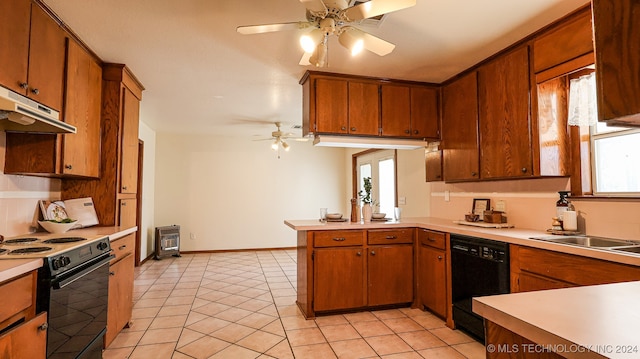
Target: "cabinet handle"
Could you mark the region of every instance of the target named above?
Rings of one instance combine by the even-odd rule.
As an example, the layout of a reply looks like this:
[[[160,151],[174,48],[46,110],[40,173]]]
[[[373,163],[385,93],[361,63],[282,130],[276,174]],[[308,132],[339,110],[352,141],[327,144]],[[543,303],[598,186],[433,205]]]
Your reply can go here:
[[[427,240],[431,242],[435,242],[436,240],[430,237],[427,237]]]
[[[46,322],[42,324],[38,327],[38,330],[42,331],[46,331],[48,328],[48,323]]]
[[[341,129],[342,131],[346,131],[346,127],[344,126],[342,126]]]
[[[406,134],[411,134],[411,130],[408,130],[408,129],[404,131]]]
[[[111,271],[109,273],[110,276],[115,276],[115,272]]]
[[[438,175],[434,177],[438,179],[442,177],[439,175]]]
[[[66,166],[65,164],[65,168],[71,170],[72,169],[72,165],[71,164],[67,164]]]
[[[437,257],[439,261],[443,259],[444,258],[440,255]]]
[[[527,168],[522,167],[524,168],[521,169],[522,173],[526,173],[527,172]]]
[[[121,206],[126,206],[126,202],[121,202]]]
[[[471,176],[475,177],[476,175],[477,177],[477,173],[475,172],[471,172]]]
[[[351,127],[351,131],[354,132],[356,132],[356,127]]]
[[[375,251],[372,250],[371,253],[371,255],[376,255]]]
[[[24,82],[20,82],[19,85],[19,87],[22,89],[26,89],[24,90],[28,89],[28,83]]]
[[[356,254],[357,256],[361,256],[362,254],[359,250]]]
[[[35,88],[31,89],[31,92],[36,95],[40,94],[39,93],[39,89]]]
[[[386,236],[386,239],[389,240],[393,240],[397,239],[397,236],[391,235]]]
[[[343,237],[337,237],[332,239],[335,241],[345,241],[345,238]]]
[[[418,135],[416,134],[419,134],[419,132],[420,131],[416,130],[415,129],[414,134]]]
[[[119,250],[123,250],[128,246],[125,245],[123,245],[118,248]]]
[[[122,186],[122,190],[127,190],[127,186]]]

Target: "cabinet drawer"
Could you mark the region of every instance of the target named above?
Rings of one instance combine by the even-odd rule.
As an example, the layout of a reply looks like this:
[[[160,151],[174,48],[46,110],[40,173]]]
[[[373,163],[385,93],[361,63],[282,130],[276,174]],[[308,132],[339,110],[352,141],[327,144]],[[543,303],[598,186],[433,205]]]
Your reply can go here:
[[[111,261],[112,264],[121,259],[131,252],[132,254],[134,250],[135,240],[135,234],[131,234],[111,242],[110,245],[111,245],[112,253],[115,257]]]
[[[368,244],[384,244],[407,243],[413,243],[413,235],[414,229],[406,228],[407,229],[384,230],[368,230]]]
[[[444,250],[445,248],[445,233],[437,232],[432,231],[424,229],[418,229],[418,238],[420,244]]]
[[[364,231],[319,231],[314,233],[314,247],[324,247],[347,246],[354,246],[363,245]]]
[[[11,318],[16,315],[31,307],[34,303],[35,287],[35,271],[16,279],[11,280],[0,285],[0,297],[2,297],[2,304],[0,307],[0,323],[4,322]],[[8,325],[12,323],[4,323]]]

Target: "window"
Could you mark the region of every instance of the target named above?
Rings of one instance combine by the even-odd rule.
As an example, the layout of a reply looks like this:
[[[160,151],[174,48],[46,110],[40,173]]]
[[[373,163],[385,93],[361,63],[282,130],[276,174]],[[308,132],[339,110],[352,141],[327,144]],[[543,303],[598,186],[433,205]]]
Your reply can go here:
[[[393,215],[396,204],[396,176],[395,169],[396,167],[395,150],[385,150],[383,151],[366,152],[362,154],[356,154],[358,183],[356,193],[363,189],[364,178],[368,177],[372,177],[372,198],[377,206],[374,206],[374,210],[389,215]]]
[[[571,79],[569,87],[569,125],[580,125],[580,134],[581,160],[583,191],[586,193],[591,192],[596,195],[640,195],[640,140],[640,129],[609,126],[605,123],[594,121],[597,111],[595,93],[595,82],[594,73],[581,76]]]

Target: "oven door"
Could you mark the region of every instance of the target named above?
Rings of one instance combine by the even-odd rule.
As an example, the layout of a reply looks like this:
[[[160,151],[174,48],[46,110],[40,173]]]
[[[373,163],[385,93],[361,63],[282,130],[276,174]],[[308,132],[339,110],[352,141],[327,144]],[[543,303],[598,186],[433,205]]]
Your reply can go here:
[[[109,262],[112,256],[107,253],[106,254],[51,279],[49,290],[49,322],[47,346],[47,357],[63,358],[101,358],[102,338],[106,330],[109,274]]]

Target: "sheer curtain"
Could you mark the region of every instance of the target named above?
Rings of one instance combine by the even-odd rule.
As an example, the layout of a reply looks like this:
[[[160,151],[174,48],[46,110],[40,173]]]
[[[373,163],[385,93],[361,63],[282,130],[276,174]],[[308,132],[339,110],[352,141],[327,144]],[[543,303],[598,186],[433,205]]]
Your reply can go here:
[[[574,126],[594,126],[597,122],[597,103],[596,92],[595,73],[593,73],[570,80],[569,109],[568,120],[568,124]]]

